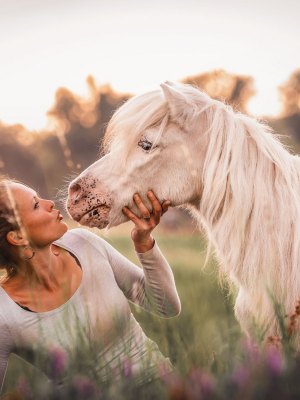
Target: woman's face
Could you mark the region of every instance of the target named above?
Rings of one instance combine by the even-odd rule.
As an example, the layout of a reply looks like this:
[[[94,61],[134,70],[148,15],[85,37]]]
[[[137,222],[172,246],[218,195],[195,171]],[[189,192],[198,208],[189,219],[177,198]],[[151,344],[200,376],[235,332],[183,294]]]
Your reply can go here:
[[[40,247],[46,246],[61,237],[68,229],[67,224],[61,220],[63,218],[58,210],[54,208],[54,203],[50,200],[41,199],[34,190],[18,183],[10,183],[9,187],[14,198],[19,216],[23,227],[28,237],[27,238],[33,246]]]

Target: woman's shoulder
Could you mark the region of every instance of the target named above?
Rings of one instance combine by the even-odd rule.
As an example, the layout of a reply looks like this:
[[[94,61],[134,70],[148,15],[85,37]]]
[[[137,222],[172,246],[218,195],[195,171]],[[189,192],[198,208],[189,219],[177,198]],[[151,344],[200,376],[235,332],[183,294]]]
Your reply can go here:
[[[4,290],[1,286],[0,291],[0,305],[1,303],[0,310],[0,332],[2,332],[2,329],[6,328],[7,324],[7,317],[10,315],[11,311],[10,305],[8,301],[7,300],[7,295],[5,296]]]
[[[5,353],[9,348],[13,346],[14,342],[13,336],[12,335],[17,331],[17,327],[18,325],[14,322],[13,311],[10,307],[6,302],[2,303],[1,302],[0,313],[0,360],[4,350]],[[3,300],[1,297],[0,295],[1,300]],[[0,381],[0,385],[1,387],[1,383]]]

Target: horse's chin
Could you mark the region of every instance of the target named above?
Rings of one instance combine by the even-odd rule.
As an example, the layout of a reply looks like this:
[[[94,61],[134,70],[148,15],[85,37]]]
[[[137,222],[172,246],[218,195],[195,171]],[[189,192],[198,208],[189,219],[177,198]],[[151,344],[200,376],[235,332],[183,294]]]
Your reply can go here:
[[[120,214],[112,215],[112,213],[111,213],[109,222],[108,227],[109,228],[116,227],[120,225],[129,221],[129,218],[124,215],[125,214]]]
[[[101,206],[95,208],[91,210],[82,216],[80,220],[78,221],[81,225],[86,226],[93,228],[95,227],[99,229],[103,229],[108,226],[110,221],[109,220],[110,207],[109,207],[105,205],[101,205]]]

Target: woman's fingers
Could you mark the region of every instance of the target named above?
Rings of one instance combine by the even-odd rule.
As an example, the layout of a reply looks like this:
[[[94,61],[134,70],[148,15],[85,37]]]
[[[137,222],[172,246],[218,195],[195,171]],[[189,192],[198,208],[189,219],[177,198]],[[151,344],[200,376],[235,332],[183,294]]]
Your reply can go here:
[[[162,205],[162,214],[163,214],[168,211],[168,209],[171,205],[171,201],[167,200],[163,202]]]
[[[162,205],[152,191],[151,190],[147,192],[147,196],[151,203],[152,207],[152,213],[144,203],[142,199],[138,193],[134,194],[133,199],[142,217],[139,217],[134,213],[128,207],[124,207],[123,210],[124,214],[136,224],[141,221],[150,222],[154,222],[156,226],[160,222],[160,217],[166,212],[171,204],[170,200],[163,201]]]
[[[150,220],[150,218],[141,218],[139,217],[127,207],[125,207],[127,206],[123,207],[122,212],[135,224],[138,229],[146,230],[149,229],[148,224]]]
[[[122,211],[130,220],[136,224],[141,220],[127,207],[123,207]]]
[[[151,202],[154,216],[159,217],[162,215],[162,207],[160,203],[152,191],[148,191],[147,194],[147,196]]]
[[[153,226],[152,227],[153,221],[152,223],[150,218],[146,220],[142,218],[140,218],[127,207],[123,207],[122,211],[134,224],[135,226],[132,232],[132,239],[136,242],[144,242],[146,239],[147,243],[150,236],[149,236],[155,225]]]
[[[150,219],[151,215],[150,216],[150,211],[148,209],[144,204],[140,196],[136,192],[133,197],[134,201],[141,213],[142,217],[142,218],[146,219]]]

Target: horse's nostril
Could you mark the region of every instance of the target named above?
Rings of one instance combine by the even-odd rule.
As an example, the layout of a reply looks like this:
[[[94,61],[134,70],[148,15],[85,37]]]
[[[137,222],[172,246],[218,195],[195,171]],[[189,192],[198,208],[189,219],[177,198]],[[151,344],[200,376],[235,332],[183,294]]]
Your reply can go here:
[[[74,183],[70,185],[69,190],[69,195],[71,199],[75,204],[78,203],[79,200],[81,195],[82,189],[79,183]]]

